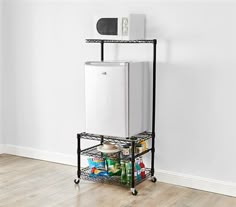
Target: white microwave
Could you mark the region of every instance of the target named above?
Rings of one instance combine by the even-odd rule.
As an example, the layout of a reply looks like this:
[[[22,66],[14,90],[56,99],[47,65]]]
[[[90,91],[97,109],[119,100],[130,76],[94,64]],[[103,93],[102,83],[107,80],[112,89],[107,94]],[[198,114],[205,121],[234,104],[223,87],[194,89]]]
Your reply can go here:
[[[128,16],[112,17],[96,17],[95,20],[94,31],[95,29],[95,38],[100,39],[114,39],[127,40],[144,39],[145,37],[145,15],[141,14],[129,14]]]

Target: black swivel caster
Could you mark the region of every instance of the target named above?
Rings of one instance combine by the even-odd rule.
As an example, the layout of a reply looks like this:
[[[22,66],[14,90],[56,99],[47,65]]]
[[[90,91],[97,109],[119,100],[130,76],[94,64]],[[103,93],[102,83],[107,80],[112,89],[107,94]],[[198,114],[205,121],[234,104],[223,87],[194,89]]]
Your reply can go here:
[[[131,188],[132,195],[136,196],[138,193],[138,192],[135,188]]]
[[[75,179],[74,182],[75,184],[79,184],[80,180],[79,178],[77,179]]]
[[[154,184],[157,180],[155,176],[152,176],[151,180]]]

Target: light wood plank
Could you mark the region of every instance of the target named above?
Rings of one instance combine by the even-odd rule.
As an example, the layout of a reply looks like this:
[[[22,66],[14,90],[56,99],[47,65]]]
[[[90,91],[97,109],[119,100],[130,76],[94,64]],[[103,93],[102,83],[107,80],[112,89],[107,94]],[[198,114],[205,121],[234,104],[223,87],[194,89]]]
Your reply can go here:
[[[147,180],[136,187],[139,192],[137,196],[132,196],[129,190],[120,187],[109,185],[90,182],[82,180],[78,186],[73,183],[76,173],[76,167],[32,159],[4,154],[0,154],[0,207],[79,207],[110,207],[114,206],[125,207],[145,207],[143,206],[159,207],[232,207],[236,206],[236,198],[191,189],[158,182],[155,184]]]

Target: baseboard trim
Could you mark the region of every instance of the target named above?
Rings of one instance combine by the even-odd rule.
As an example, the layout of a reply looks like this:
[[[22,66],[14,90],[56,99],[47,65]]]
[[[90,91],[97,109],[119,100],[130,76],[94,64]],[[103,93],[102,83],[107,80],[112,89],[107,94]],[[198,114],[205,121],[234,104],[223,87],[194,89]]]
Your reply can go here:
[[[158,181],[172,184],[191,188],[206,191],[225,195],[230,196],[236,197],[236,183],[228,182],[221,181],[202,177],[185,174],[179,173],[163,170],[157,170],[157,179]]]
[[[76,163],[76,156],[68,155],[62,153],[52,152],[26,147],[11,145],[7,145],[9,144],[5,145],[5,153],[8,154],[20,156],[30,158],[36,159],[53,162],[60,163],[60,164],[75,165]]]
[[[4,147],[4,153],[14,155],[30,158],[41,160],[58,163],[68,165],[77,166],[77,156],[75,155],[70,155],[62,153],[46,151],[44,150],[39,150],[34,148],[18,146],[6,144]],[[81,166],[83,167],[87,166],[87,161],[86,157],[82,157],[81,160]]]
[[[0,145],[0,154],[6,153],[5,152],[5,145],[1,144]]]
[[[236,197],[236,183],[232,183],[201,177],[185,174],[169,171],[158,169],[156,171],[157,179],[158,181],[172,184],[191,188],[201,190],[207,191],[220,194]],[[77,165],[77,159],[76,155],[69,155],[61,153],[45,151],[32,148],[25,147],[12,145],[0,145],[0,152],[8,154],[36,159],[64,164],[75,166]],[[82,167],[87,165],[86,157],[83,156],[81,162]]]

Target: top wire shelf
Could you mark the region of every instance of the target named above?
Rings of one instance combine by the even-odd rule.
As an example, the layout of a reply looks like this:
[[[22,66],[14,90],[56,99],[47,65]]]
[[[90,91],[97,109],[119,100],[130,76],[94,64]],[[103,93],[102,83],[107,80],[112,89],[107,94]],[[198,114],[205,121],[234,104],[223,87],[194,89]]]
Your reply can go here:
[[[156,39],[142,40],[117,40],[101,39],[86,39],[86,43],[156,43]]]
[[[86,139],[100,141],[102,138],[105,141],[109,141],[123,143],[133,143],[131,142],[140,143],[142,141],[144,141],[152,138],[152,133],[150,132],[144,132],[134,136],[125,138],[112,136],[108,136],[95,134],[92,134],[84,132],[80,134],[80,138],[82,139]]]

